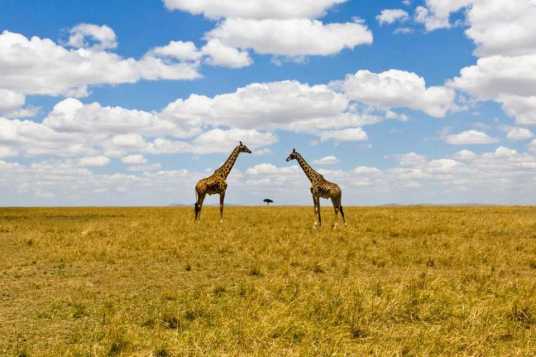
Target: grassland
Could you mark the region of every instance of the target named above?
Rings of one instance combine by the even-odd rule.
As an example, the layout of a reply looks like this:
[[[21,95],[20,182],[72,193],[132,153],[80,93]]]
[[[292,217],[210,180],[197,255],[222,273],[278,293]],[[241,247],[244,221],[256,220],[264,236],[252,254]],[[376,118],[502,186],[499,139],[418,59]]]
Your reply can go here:
[[[235,207],[226,210],[226,223],[219,225],[216,208],[207,208],[199,225],[193,224],[191,208],[160,208],[0,209],[0,355],[57,356],[96,356],[271,355],[278,356],[379,355],[467,355],[475,356],[536,355],[536,207],[462,207],[347,208],[348,227],[333,231],[327,226],[315,232],[312,228],[312,208],[257,208]],[[323,214],[328,224],[333,212],[327,210]]]

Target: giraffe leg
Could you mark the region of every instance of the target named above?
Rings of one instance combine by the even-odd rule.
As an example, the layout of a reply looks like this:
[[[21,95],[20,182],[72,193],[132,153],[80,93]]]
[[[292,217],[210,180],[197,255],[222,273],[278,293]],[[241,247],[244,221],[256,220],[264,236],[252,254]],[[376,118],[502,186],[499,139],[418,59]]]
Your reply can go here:
[[[332,198],[332,201],[334,209],[335,216],[334,218],[334,222],[332,228],[334,229],[337,227],[339,219],[339,213],[341,205],[339,200],[335,198]]]
[[[223,213],[224,207],[225,191],[224,191],[220,193],[220,223],[223,223]]]
[[[313,197],[314,211],[314,228],[317,228],[318,224],[317,215],[318,208],[317,203],[317,199],[313,193],[312,199]]]
[[[322,218],[320,215],[320,197],[316,196],[313,198],[315,202],[315,210],[316,216],[315,226],[316,228],[317,223],[320,228],[322,225]]]
[[[346,221],[345,219],[343,207],[341,203],[339,203],[339,208],[343,221],[343,223],[346,227]]]
[[[197,193],[197,200],[195,204],[195,220],[197,223],[200,219],[203,202],[205,197],[205,193]]]

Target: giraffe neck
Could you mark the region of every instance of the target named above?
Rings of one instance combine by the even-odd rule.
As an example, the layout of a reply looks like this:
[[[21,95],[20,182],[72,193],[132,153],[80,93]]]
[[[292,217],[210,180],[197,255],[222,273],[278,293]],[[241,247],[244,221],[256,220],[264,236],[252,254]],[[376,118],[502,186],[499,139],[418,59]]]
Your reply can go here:
[[[227,159],[222,166],[215,171],[216,174],[219,174],[225,178],[227,178],[231,171],[240,153],[240,151],[239,147],[236,147]]]
[[[311,182],[317,181],[322,176],[312,168],[299,153],[297,156],[297,160],[302,169],[307,177]]]

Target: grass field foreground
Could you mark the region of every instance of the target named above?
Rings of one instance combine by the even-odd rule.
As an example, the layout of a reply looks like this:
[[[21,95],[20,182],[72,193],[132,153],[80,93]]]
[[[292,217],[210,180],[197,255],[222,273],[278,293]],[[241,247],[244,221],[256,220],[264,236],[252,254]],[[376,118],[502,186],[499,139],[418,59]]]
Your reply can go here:
[[[273,355],[277,356],[386,355],[462,355],[473,356],[536,355],[536,207],[404,207],[346,208],[349,226],[334,231],[329,228],[333,211],[324,209],[325,227],[317,231],[312,229],[312,207],[234,207],[226,209],[226,223],[218,224],[217,209],[209,206],[204,210],[201,224],[194,225],[191,208],[118,208],[0,209],[0,355],[42,356],[94,356]]]

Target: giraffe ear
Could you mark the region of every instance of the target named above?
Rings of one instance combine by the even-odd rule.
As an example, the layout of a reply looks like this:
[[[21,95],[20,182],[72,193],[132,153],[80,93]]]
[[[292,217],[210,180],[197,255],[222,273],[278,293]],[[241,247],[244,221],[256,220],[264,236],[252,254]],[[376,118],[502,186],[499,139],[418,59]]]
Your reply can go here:
[[[296,152],[295,148],[293,148],[293,152]]]
[[[239,145],[243,145],[242,141],[238,142],[241,144]]]

